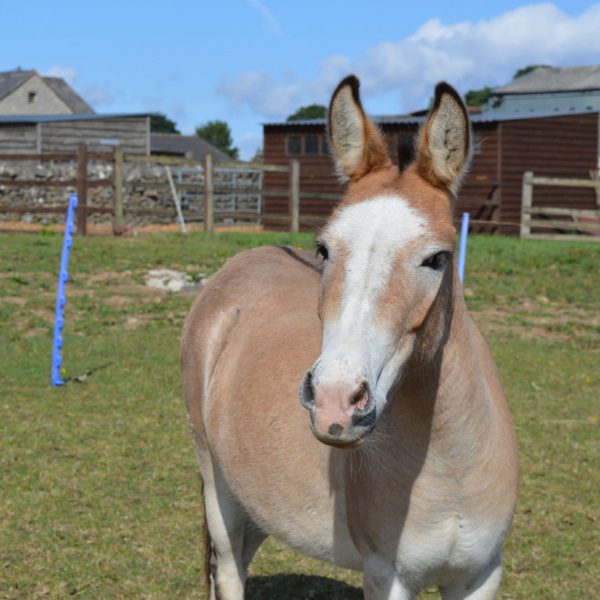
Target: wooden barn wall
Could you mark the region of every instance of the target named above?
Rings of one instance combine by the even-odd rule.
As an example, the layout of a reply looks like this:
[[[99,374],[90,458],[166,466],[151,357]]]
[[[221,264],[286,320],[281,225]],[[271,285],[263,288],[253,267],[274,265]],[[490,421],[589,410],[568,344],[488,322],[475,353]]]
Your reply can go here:
[[[532,171],[537,176],[590,179],[589,171],[597,167],[598,155],[598,113],[593,114],[566,116],[543,119],[507,122],[502,124],[502,222],[519,223],[521,214],[521,201],[523,172]],[[534,186],[533,195],[533,205],[592,209],[596,207],[594,189],[540,186]],[[518,234],[518,226],[502,226],[501,231],[508,234]]]
[[[483,203],[495,200],[501,203],[501,196],[499,186],[499,180],[498,123],[474,123],[472,129],[473,154],[472,160],[461,186],[455,208],[455,222],[459,221],[465,212],[469,213],[472,222],[471,231],[491,233],[496,229],[487,225],[473,223],[473,221],[487,221],[493,218],[498,219],[500,212],[500,207],[495,208]]]
[[[300,156],[292,157],[286,155],[286,137],[297,135],[325,135],[325,128],[321,126],[289,126],[266,126],[264,138],[264,159],[266,163],[279,164],[289,164],[290,158],[297,158],[300,163],[300,190],[333,193],[343,193],[345,188],[338,183],[331,156]],[[481,207],[481,202],[499,195],[498,187],[498,146],[497,123],[477,124],[475,133],[480,140],[478,150],[460,193],[456,209],[457,219],[464,212],[469,212],[473,218],[485,220],[491,216],[491,207]],[[383,124],[381,128],[385,137],[388,154],[396,165],[398,137],[402,135],[415,135],[418,130],[418,125],[398,124]],[[321,200],[300,198],[300,215],[313,215],[328,216],[337,202],[330,200]],[[286,214],[288,210],[288,195],[280,197],[264,197],[264,213]],[[265,189],[287,189],[289,184],[288,174],[266,172],[264,180]],[[266,226],[282,227],[280,224],[265,222]]]
[[[333,163],[331,156],[286,156],[286,137],[297,135],[325,135],[325,128],[320,126],[271,126],[265,128],[264,143],[264,163],[289,165],[291,159],[297,159],[300,164],[300,190],[338,194],[343,192],[343,188],[339,184],[335,175]],[[300,197],[300,206],[301,229],[305,230],[311,228],[308,224],[302,221],[303,215],[311,215],[328,216],[337,202],[330,200],[323,200],[311,199]],[[264,196],[263,203],[265,213],[287,214],[289,209],[289,195],[278,197]],[[264,172],[264,188],[269,189],[289,189],[289,177],[288,173]],[[266,221],[264,226],[282,228],[286,226],[280,223],[272,223]]]
[[[42,153],[67,153],[76,152],[79,145],[86,144],[89,152],[112,152],[113,146],[101,144],[101,140],[119,140],[125,153],[148,154],[148,117],[128,117],[126,118],[102,119],[95,119],[76,121],[62,121],[42,124]]]
[[[35,154],[37,151],[37,143],[36,126],[25,125],[23,126],[0,126],[0,154]]]

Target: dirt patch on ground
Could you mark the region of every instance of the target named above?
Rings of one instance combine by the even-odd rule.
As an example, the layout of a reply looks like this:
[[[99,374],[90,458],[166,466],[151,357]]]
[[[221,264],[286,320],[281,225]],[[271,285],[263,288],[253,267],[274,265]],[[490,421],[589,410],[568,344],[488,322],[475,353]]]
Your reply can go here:
[[[587,311],[577,307],[567,307],[553,305],[546,300],[541,304],[527,301],[519,305],[499,307],[495,306],[484,308],[478,311],[470,311],[470,315],[484,334],[510,333],[522,337],[541,337],[548,338],[552,337],[566,340],[578,335],[589,333],[600,327],[600,315],[592,311]]]
[[[6,296],[5,296],[1,298],[2,302],[5,302],[9,304],[14,304],[22,307],[26,305],[27,301],[27,299],[22,297]]]

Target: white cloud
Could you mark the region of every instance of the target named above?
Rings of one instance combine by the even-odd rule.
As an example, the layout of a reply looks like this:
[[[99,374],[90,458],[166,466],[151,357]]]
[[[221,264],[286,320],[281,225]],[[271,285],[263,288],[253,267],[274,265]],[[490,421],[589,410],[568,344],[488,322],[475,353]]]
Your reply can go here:
[[[106,84],[102,86],[94,84],[76,88],[78,92],[84,100],[94,107],[113,104],[115,100],[115,96],[108,91]]]
[[[269,9],[259,0],[245,0],[245,2],[260,12],[263,16],[265,20],[267,26],[270,31],[278,35],[282,35],[282,30],[280,25],[278,21]]]
[[[79,78],[82,74],[74,67],[63,67],[59,65],[52,65],[46,72],[40,73],[46,77],[55,77],[64,79],[69,85],[73,85]]]
[[[491,19],[447,25],[436,19],[429,20],[413,35],[398,41],[385,41],[367,49],[358,57],[333,55],[318,63],[318,76],[309,80],[298,78],[279,80],[265,71],[240,73],[236,78],[223,78],[216,90],[228,98],[233,109],[247,105],[257,114],[270,119],[282,119],[302,105],[314,103],[326,104],[332,91],[340,80],[350,72],[360,76],[364,97],[371,97],[394,91],[399,93],[399,105],[390,108],[390,112],[414,110],[425,106],[437,81],[446,80],[463,92],[488,85],[495,86],[508,83],[516,70],[530,64],[550,64],[557,66],[592,64],[600,62],[600,4],[594,4],[578,17],[569,16],[550,2],[520,7]]]

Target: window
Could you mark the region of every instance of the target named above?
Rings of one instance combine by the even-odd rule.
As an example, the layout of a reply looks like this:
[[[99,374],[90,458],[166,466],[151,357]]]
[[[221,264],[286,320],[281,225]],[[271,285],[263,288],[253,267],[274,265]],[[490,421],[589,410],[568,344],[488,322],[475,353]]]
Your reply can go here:
[[[304,155],[319,155],[319,137],[315,136],[305,136],[304,141]]]
[[[297,135],[299,136],[290,136],[286,137],[286,154],[289,156],[328,156],[330,152],[327,136],[309,135],[303,136]]]
[[[481,134],[473,134],[472,138],[473,154],[474,155],[478,155],[482,153],[482,144],[483,140]]]
[[[295,136],[291,137],[287,137],[287,155],[294,156],[301,155],[302,151],[302,138],[299,136]]]
[[[28,94],[28,102],[31,104],[35,103],[37,94],[38,93],[34,91],[30,91]]]

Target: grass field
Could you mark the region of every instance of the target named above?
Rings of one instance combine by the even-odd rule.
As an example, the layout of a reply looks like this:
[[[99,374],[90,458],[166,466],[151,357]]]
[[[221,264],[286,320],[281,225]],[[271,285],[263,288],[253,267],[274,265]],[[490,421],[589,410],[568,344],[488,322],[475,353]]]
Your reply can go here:
[[[194,294],[155,292],[143,285],[147,269],[166,267],[188,272],[195,282],[213,273],[229,256],[248,247],[273,243],[313,248],[313,236],[280,234],[165,235],[126,239],[77,238],[72,249],[63,356],[65,387],[49,387],[56,283],[62,240],[59,235],[1,235],[0,245],[0,599],[60,598],[113,599],[202,598],[201,502],[195,455],[185,420],[178,365],[178,347],[182,324]],[[600,564],[600,245],[534,242],[474,236],[469,240],[465,295],[473,316],[487,337],[497,361],[516,426],[521,458],[521,492],[516,517],[504,551],[505,574],[499,599],[596,599]],[[349,600],[362,598],[360,574],[344,571],[295,554],[273,540],[267,540],[250,567],[249,599]],[[438,598],[434,589],[424,592],[422,598]]]

